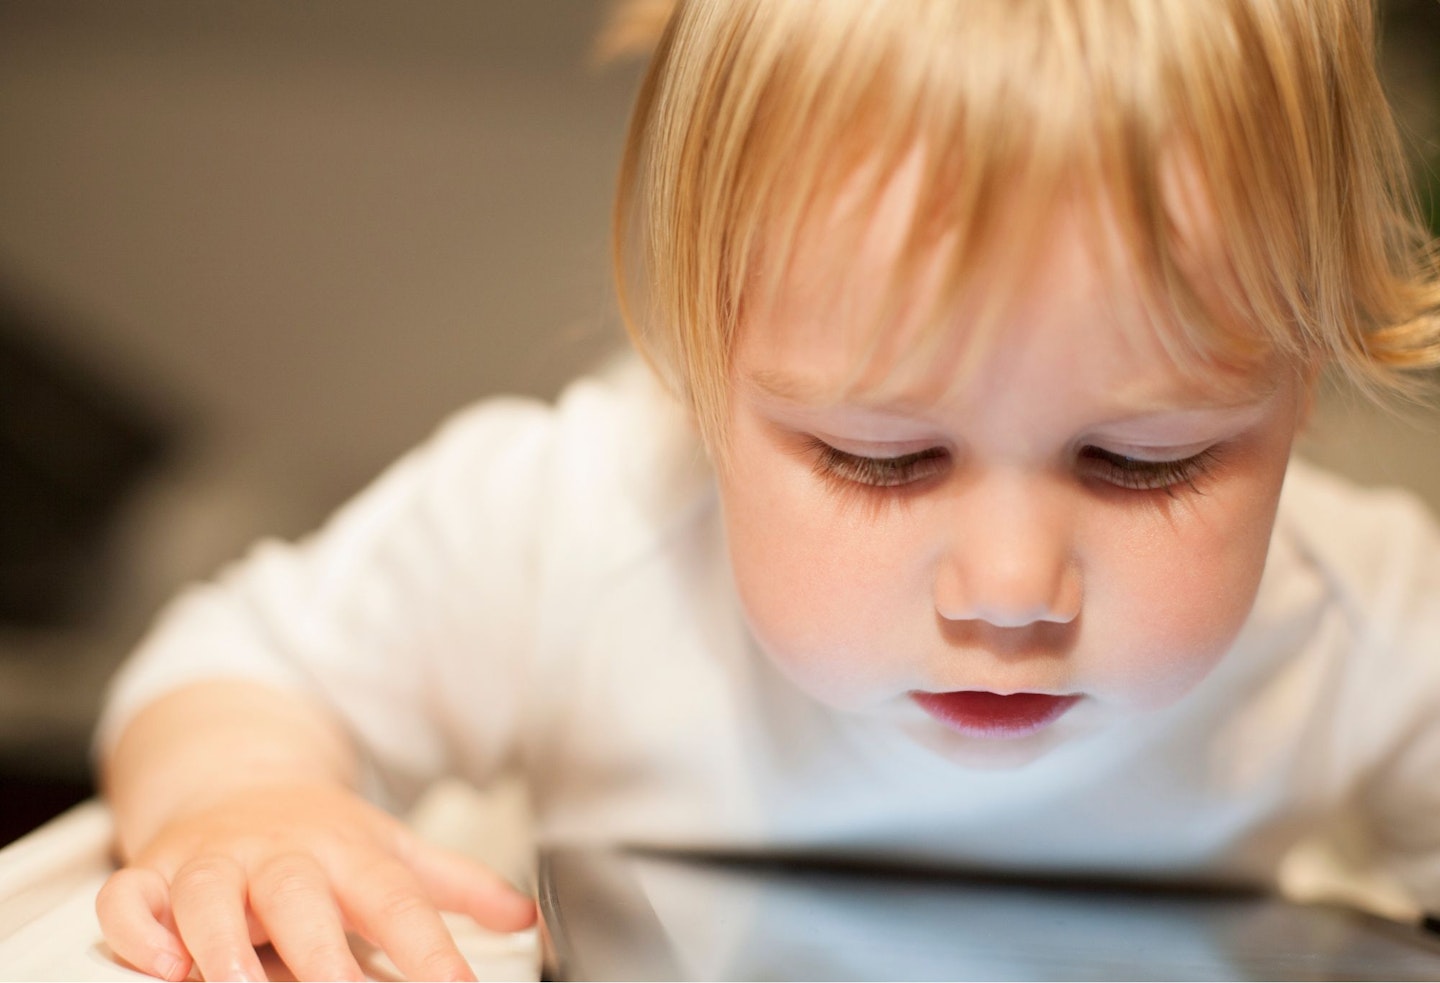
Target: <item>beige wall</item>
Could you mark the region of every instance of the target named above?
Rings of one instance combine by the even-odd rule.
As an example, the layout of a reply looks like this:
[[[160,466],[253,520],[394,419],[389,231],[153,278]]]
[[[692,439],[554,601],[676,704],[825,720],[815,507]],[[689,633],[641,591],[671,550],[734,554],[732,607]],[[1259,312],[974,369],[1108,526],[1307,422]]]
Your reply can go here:
[[[613,327],[606,285],[607,200],[633,73],[589,71],[584,56],[598,7],[582,0],[526,0],[522,3],[376,0],[76,3],[40,1],[0,6],[0,277],[67,311],[74,331],[64,340],[88,358],[103,360],[183,414],[205,447],[220,452],[262,493],[314,517],[426,430],[438,414],[478,394],[507,388],[547,394],[590,357]]]

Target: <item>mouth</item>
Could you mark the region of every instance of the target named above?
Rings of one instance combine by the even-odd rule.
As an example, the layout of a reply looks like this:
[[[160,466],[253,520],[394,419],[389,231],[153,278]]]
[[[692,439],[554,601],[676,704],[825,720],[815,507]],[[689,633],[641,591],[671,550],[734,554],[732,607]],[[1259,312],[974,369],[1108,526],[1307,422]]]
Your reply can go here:
[[[912,700],[927,714],[941,724],[966,736],[998,740],[1016,739],[1030,736],[1046,728],[1057,720],[1081,699],[1080,695],[1053,695],[1038,693],[997,694],[992,692],[968,690],[936,693],[916,691],[911,694]]]

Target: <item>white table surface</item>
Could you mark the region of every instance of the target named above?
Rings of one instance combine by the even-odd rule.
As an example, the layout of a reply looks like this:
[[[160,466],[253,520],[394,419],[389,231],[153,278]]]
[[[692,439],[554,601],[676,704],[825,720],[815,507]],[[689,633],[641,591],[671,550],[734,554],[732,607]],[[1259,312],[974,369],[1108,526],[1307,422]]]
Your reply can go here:
[[[0,851],[0,980],[150,980],[119,961],[103,940],[94,910],[94,897],[113,868],[109,853],[112,820],[104,804],[93,800],[80,805]],[[534,930],[506,936],[488,932],[462,916],[446,916],[457,942],[480,980],[536,980],[539,975],[539,946]],[[457,830],[475,831],[468,802],[462,795],[429,800],[411,819],[422,834],[443,842],[454,840]],[[355,951],[371,980],[399,979],[394,966],[383,955],[358,942]],[[268,949],[261,955],[272,980],[293,978]],[[504,845],[512,857],[525,849],[509,829],[510,842]]]

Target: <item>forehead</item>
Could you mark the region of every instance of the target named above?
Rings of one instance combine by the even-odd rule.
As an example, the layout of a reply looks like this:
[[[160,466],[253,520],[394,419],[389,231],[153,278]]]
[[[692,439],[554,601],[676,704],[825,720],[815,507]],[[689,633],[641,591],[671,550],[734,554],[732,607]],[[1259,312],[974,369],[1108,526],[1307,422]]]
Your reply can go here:
[[[815,209],[797,229],[783,264],[762,265],[741,325],[735,365],[765,391],[813,403],[842,400],[877,404],[932,403],[985,390],[985,376],[1015,359],[1064,361],[1074,372],[1108,380],[1119,402],[1245,398],[1263,383],[1252,364],[1216,357],[1194,360],[1176,356],[1179,331],[1149,292],[1102,193],[1072,187],[1044,201],[1001,200],[996,207],[1016,216],[1013,235],[993,238],[987,253],[960,265],[955,231],[923,232],[924,154],[915,149],[881,180],[863,166],[826,207]],[[1219,298],[1230,275],[1215,239],[1203,192],[1180,163],[1166,182],[1187,275]]]

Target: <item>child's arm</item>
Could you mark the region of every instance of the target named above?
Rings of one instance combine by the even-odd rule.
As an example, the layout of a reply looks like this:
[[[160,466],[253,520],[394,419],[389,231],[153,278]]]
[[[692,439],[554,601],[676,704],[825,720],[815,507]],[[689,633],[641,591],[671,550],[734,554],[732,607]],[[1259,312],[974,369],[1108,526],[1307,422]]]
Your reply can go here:
[[[97,899],[102,928],[114,950],[143,969],[180,979],[194,962],[206,976],[242,977],[260,972],[250,943],[269,939],[295,973],[306,979],[357,973],[340,928],[371,937],[409,976],[434,979],[466,973],[435,909],[456,909],[491,927],[514,930],[533,921],[533,905],[472,862],[421,845],[399,822],[350,791],[357,774],[397,806],[445,774],[483,782],[520,758],[525,700],[542,602],[537,571],[554,525],[547,511],[555,463],[584,459],[568,445],[593,449],[593,431],[609,405],[594,385],[576,391],[566,447],[559,413],[530,400],[499,400],[458,415],[300,543],[264,542],[208,584],[192,586],[166,607],[114,682],[96,735],[105,790],[114,807],[122,869]]]
[[[96,901],[104,937],[120,956],[142,969],[172,980],[184,979],[194,965],[205,979],[265,979],[253,946],[269,940],[299,979],[362,978],[343,933],[352,929],[379,945],[410,979],[472,979],[437,910],[456,910],[495,930],[516,930],[534,921],[533,904],[491,872],[464,857],[424,844],[394,818],[364,801],[351,790],[357,762],[346,738],[325,716],[301,700],[256,683],[226,681],[194,684],[159,699],[133,718],[103,763],[103,780],[115,814],[123,868],[110,878]]]

